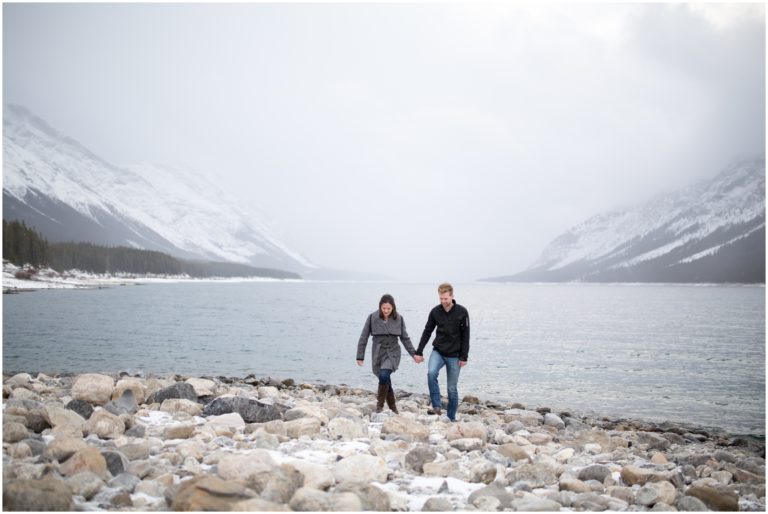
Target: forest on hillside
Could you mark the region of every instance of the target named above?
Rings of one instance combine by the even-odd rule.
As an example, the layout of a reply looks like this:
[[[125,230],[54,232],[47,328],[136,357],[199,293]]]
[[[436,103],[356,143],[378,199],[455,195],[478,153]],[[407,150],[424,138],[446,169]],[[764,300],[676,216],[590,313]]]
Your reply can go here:
[[[3,220],[3,259],[19,266],[27,264],[39,267],[46,266],[60,272],[76,269],[83,271],[100,274],[130,273],[144,275],[188,275],[195,278],[216,277],[264,277],[286,279],[290,278],[294,279],[301,278],[297,273],[269,268],[261,268],[235,263],[183,260],[161,252],[119,246],[115,247],[101,246],[83,242],[49,242],[31,227],[27,227],[24,222]]]

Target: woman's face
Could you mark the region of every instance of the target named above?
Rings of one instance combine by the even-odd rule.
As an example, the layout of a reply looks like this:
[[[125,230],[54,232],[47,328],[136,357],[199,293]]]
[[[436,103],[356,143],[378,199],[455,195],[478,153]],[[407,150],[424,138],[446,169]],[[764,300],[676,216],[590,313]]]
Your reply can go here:
[[[388,318],[391,314],[393,310],[393,306],[391,304],[387,303],[383,303],[380,308],[381,310],[382,315],[386,318]]]

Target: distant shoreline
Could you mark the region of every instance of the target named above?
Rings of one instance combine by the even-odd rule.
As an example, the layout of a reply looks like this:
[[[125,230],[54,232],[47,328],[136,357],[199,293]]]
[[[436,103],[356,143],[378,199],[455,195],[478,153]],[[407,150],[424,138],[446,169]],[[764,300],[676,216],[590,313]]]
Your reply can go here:
[[[94,274],[73,270],[61,273],[48,269],[42,269],[32,279],[15,278],[14,273],[18,268],[5,266],[3,273],[3,293],[13,293],[55,289],[95,289],[107,287],[148,284],[193,283],[253,282],[304,282],[305,279],[264,277],[209,277],[199,278],[186,275],[162,275],[112,274]]]
[[[9,294],[56,289],[95,289],[120,286],[151,284],[198,283],[237,283],[260,282],[291,283],[364,283],[397,284],[409,284],[422,282],[404,281],[333,280],[260,277],[212,277],[200,278],[183,275],[173,276],[137,275],[133,274],[117,275],[104,275],[70,272],[32,279],[17,279],[10,273],[4,271],[2,281],[4,294]],[[625,282],[532,282],[488,281],[479,280],[472,282],[460,283],[464,285],[480,284],[494,286],[523,285],[543,286],[560,285],[577,287],[582,286],[597,287],[601,286],[618,287],[656,287],[660,286],[689,287],[724,287],[765,288],[765,283],[677,283]],[[426,286],[432,282],[423,282]]]

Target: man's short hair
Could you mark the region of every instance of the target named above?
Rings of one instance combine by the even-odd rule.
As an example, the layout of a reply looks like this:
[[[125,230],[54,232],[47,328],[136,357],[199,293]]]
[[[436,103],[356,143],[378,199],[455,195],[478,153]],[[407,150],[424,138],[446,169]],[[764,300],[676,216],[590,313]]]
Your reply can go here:
[[[450,283],[446,282],[441,284],[438,287],[438,294],[442,294],[447,292],[450,293],[452,297],[454,292],[453,287]]]

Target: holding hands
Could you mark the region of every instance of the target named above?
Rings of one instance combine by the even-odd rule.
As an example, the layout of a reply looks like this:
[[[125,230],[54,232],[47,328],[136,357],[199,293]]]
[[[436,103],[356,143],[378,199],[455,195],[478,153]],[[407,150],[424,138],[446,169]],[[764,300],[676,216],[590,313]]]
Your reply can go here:
[[[415,355],[414,354],[413,359],[417,364],[420,363],[424,361],[424,357],[419,355]]]

